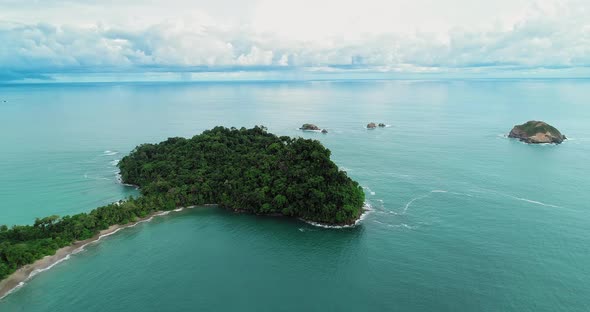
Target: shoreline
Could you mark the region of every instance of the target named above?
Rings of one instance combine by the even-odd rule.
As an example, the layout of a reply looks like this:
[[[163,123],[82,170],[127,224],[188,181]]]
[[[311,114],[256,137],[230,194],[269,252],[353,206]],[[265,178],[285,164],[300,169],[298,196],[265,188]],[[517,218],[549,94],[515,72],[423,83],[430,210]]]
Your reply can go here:
[[[0,301],[21,287],[29,280],[38,274],[45,271],[62,262],[69,259],[71,255],[76,254],[84,250],[84,247],[92,243],[98,242],[103,238],[114,234],[123,229],[133,227],[140,223],[151,221],[154,217],[166,215],[173,211],[178,212],[187,209],[193,208],[196,206],[190,206],[186,207],[180,207],[171,211],[156,211],[151,213],[147,216],[136,221],[122,225],[113,225],[90,238],[85,240],[75,242],[68,246],[58,249],[54,255],[46,256],[38,260],[31,264],[27,264],[11,274],[0,282]]]
[[[365,202],[363,206],[363,211],[360,216],[351,223],[335,224],[328,224],[307,220],[300,218],[298,219],[310,225],[317,227],[328,229],[338,229],[353,228],[359,225],[367,216],[373,210],[371,206],[368,202]]]
[[[98,242],[103,238],[114,234],[123,229],[133,227],[140,223],[149,222],[155,217],[167,215],[172,212],[179,212],[185,209],[191,209],[197,206],[181,207],[168,211],[156,211],[151,213],[147,216],[136,221],[122,225],[113,225],[88,239],[74,242],[70,245],[57,250],[54,255],[46,256],[20,268],[4,279],[0,281],[0,301],[24,285],[29,280],[38,274],[50,269],[54,266],[69,259],[71,255],[76,254],[84,250],[87,245]],[[366,216],[372,210],[369,204],[365,203],[362,214],[351,224],[332,225],[319,223],[298,218],[299,220],[313,226],[332,229],[352,228],[358,225]],[[217,206],[216,204],[198,205],[205,207]],[[234,213],[245,213],[241,211],[233,210]],[[281,214],[273,216],[287,217]],[[263,216],[271,216],[269,215],[260,215]]]

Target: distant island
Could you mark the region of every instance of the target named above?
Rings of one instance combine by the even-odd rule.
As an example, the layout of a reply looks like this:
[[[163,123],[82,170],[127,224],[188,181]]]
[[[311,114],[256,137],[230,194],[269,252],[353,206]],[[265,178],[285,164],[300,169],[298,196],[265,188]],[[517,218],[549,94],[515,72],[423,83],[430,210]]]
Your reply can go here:
[[[331,152],[318,141],[284,136],[279,137],[267,132],[265,127],[257,127],[250,129],[217,127],[189,139],[176,137],[157,144],[144,144],[137,147],[119,162],[123,182],[141,187],[141,196],[114,203],[72,216],[52,216],[36,219],[33,225],[0,226],[0,281],[0,297],[26,279],[31,272],[62,259],[75,249],[97,239],[102,235],[110,234],[127,225],[136,223],[161,213],[183,207],[213,204],[236,211],[262,215],[285,216],[331,225],[353,225],[363,212],[364,193],[359,184],[351,179],[330,160]]]
[[[317,126],[313,124],[311,124],[305,123],[307,124],[303,124],[299,129],[305,131],[321,131],[321,133],[326,134],[328,133],[328,130],[326,129],[322,129]]]
[[[320,131],[321,129],[317,126],[314,124],[304,123],[300,128],[300,130],[309,131]]]
[[[377,126],[382,128],[387,126],[383,123],[381,123],[377,124],[373,122],[372,122],[368,124],[367,123],[367,128],[370,129],[375,129]]]
[[[531,144],[551,143],[558,144],[562,143],[563,141],[567,139],[561,132],[554,127],[542,121],[529,121],[521,125],[516,125],[511,131],[508,136],[510,138],[514,138],[518,139],[523,142]]]

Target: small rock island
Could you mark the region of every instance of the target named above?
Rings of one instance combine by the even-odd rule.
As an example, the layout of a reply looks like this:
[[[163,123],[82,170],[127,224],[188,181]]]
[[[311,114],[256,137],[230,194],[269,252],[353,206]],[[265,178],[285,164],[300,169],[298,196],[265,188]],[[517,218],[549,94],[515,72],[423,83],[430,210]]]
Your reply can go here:
[[[367,129],[374,129],[378,127],[383,128],[387,126],[383,123],[379,123],[377,124],[373,122],[372,122],[368,124],[367,125]]]
[[[507,137],[512,138],[518,139],[523,142],[530,144],[537,144],[548,143],[559,144],[568,139],[561,132],[554,127],[542,121],[529,121],[521,125],[516,125],[511,131]]]
[[[301,130],[308,131],[320,131],[321,129],[317,126],[315,124],[311,124],[305,123],[307,124],[303,124],[302,127],[298,128]]]

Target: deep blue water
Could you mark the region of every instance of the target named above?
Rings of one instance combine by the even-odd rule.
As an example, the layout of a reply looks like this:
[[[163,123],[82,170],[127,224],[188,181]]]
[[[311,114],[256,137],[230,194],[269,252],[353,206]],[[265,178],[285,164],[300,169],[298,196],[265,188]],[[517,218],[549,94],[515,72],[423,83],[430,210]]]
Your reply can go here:
[[[364,187],[372,212],[354,229],[321,229],[298,221],[235,214],[210,207],[172,213],[113,235],[28,281],[26,285],[0,301],[0,311],[353,311],[590,311],[590,194],[590,80],[450,80],[446,81],[387,81],[95,84],[17,85],[0,87],[0,224],[29,224],[37,217],[79,213],[137,193],[117,183],[115,162],[140,143],[157,142],[171,136],[192,136],[217,125],[241,127],[265,125],[272,133],[318,139],[332,151],[332,159]],[[560,145],[530,146],[505,138],[513,125],[533,119],[548,121],[571,139]],[[300,132],[296,128],[309,121],[329,130],[327,135]],[[366,130],[363,126],[372,121],[391,125],[385,129]]]

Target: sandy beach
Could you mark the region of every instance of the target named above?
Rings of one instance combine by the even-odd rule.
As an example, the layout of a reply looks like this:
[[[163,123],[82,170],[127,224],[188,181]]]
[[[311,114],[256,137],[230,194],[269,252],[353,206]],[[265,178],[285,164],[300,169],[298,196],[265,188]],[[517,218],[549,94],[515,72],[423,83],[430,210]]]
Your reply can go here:
[[[150,221],[154,217],[168,214],[170,211],[158,211],[153,213],[134,222],[123,225],[114,225],[100,232],[96,235],[89,239],[75,242],[71,245],[58,249],[54,255],[44,257],[31,264],[26,265],[21,268],[0,282],[0,299],[2,299],[19,287],[30,278],[34,276],[36,272],[41,272],[62,261],[72,254],[74,254],[82,250],[87,245],[97,241],[106,236],[113,234],[122,229],[134,226],[139,223]],[[173,211],[180,211],[184,208],[179,208]]]

